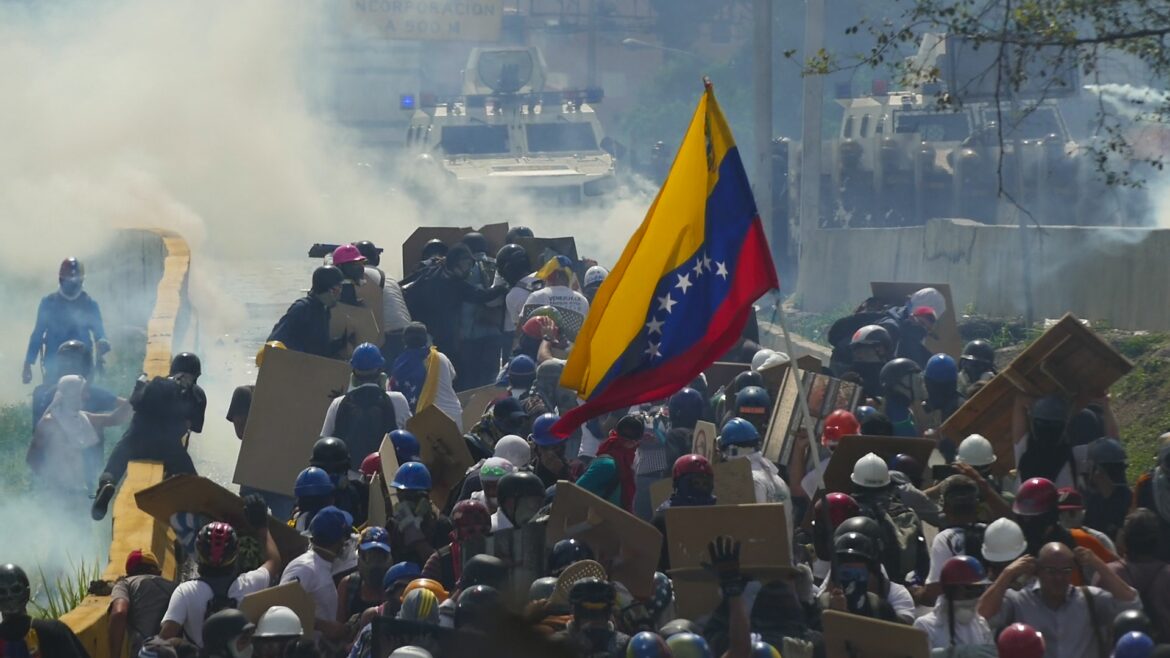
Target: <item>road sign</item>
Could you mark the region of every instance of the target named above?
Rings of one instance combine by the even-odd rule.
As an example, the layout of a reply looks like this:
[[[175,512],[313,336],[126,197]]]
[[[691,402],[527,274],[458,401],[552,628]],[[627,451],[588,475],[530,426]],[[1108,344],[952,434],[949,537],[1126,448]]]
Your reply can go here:
[[[426,40],[492,42],[499,41],[504,10],[504,0],[348,0],[345,4],[345,20],[356,33],[398,40]]]

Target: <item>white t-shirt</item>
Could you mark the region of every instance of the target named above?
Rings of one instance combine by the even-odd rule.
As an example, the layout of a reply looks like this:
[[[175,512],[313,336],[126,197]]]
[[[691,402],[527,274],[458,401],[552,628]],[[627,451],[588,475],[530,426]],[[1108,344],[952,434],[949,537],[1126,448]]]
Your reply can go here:
[[[333,564],[310,549],[288,563],[280,580],[280,585],[297,581],[315,602],[315,618],[334,622],[337,616],[338,598],[336,586],[333,579]]]
[[[524,305],[530,294],[528,287],[537,280],[533,275],[524,276],[515,286],[510,289],[505,298],[506,311],[504,321],[504,329],[508,332],[514,332]],[[504,279],[497,274],[494,285],[505,283]]]
[[[951,643],[951,626],[949,616],[946,610],[946,604],[941,597],[933,610],[913,622],[914,628],[927,632],[932,649],[949,648]],[[994,650],[995,637],[990,627],[985,619],[977,615],[970,623],[964,624],[954,623],[955,646],[984,645]]]
[[[930,568],[925,584],[931,584],[939,582],[942,569],[947,560],[958,555],[966,555],[965,548],[965,532],[958,528],[948,528],[939,532],[935,537],[931,545],[930,556]]]
[[[405,429],[407,420],[412,416],[408,401],[402,393],[395,391],[385,391],[394,406],[396,422],[398,429]],[[321,431],[321,437],[333,436],[335,428],[336,416],[343,397],[338,397],[333,400],[328,409]],[[374,383],[368,383],[361,386],[379,386]]]
[[[439,351],[438,356],[440,362],[438,386],[436,394],[435,405],[452,419],[461,432],[463,432],[462,413],[462,406],[453,388],[453,381],[456,376],[456,371],[446,355]]]
[[[521,315],[526,315],[537,308],[544,306],[552,306],[560,311],[566,327],[561,327],[561,331],[567,331],[570,336],[575,336],[583,324],[589,310],[589,303],[586,297],[566,286],[550,286],[531,293],[523,305]]]
[[[202,648],[204,618],[209,604],[213,600],[214,593],[210,585],[202,580],[189,580],[178,585],[172,593],[168,607],[163,617],[162,622],[170,621],[182,625],[185,638]],[[270,575],[267,569],[262,567],[240,575],[229,588],[227,594],[239,604],[245,596],[267,588],[270,584]]]
[[[388,332],[402,330],[411,322],[411,317],[405,302],[401,288],[397,281],[392,279],[379,269],[367,266],[365,270],[366,277],[376,281],[383,279],[382,294],[383,318],[384,330]]]

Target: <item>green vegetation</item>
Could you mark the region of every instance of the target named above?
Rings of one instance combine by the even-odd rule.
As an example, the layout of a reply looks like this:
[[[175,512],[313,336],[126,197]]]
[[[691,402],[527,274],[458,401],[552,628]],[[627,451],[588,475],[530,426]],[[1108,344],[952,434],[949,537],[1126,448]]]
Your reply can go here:
[[[90,583],[101,578],[101,567],[96,559],[91,562],[76,563],[69,561],[69,570],[60,574],[54,579],[47,578],[45,573],[39,567],[37,575],[40,583],[30,603],[33,616],[45,619],[58,619],[67,612],[77,607],[89,592]]]
[[[1156,463],[1157,437],[1170,430],[1170,340],[1170,334],[1162,333],[1129,335],[1111,340],[1111,344],[1135,364],[1134,369],[1114,385],[1111,391],[1113,407],[1121,429],[1122,440],[1126,447],[1130,461],[1129,476],[1131,482]]]

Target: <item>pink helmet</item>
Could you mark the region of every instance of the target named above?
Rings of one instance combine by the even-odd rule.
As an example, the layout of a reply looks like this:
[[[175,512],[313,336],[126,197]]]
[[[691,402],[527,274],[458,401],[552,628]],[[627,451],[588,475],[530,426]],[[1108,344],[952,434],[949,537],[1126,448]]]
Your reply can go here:
[[[332,257],[333,265],[338,266],[353,262],[365,262],[366,258],[362,255],[357,247],[353,244],[345,244],[337,247],[333,252]]]

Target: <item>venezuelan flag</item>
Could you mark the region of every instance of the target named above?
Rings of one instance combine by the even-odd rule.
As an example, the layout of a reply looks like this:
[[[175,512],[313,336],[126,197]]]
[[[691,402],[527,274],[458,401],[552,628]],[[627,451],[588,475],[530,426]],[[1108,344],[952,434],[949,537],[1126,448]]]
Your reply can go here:
[[[666,181],[638,230],[633,235],[618,262],[597,293],[562,375],[561,385],[575,390],[587,401],[565,415],[553,431],[565,434],[594,416],[623,407],[667,397],[689,383],[737,341],[752,309],[752,302],[779,283],[762,226],[733,136],[708,82]]]

